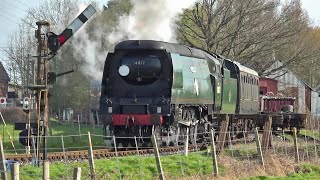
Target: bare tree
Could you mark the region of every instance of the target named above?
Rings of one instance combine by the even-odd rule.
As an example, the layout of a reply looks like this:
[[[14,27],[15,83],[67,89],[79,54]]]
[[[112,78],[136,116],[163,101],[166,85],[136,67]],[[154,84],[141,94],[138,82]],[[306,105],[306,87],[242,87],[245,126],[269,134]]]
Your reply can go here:
[[[23,25],[20,25],[17,33],[13,34],[10,38],[8,42],[8,49],[5,50],[5,53],[9,61],[8,65],[12,73],[10,73],[10,78],[13,82],[14,83],[16,88],[16,93],[18,90],[18,86],[23,85],[21,86],[25,86],[30,82],[32,82],[32,77],[33,73],[32,70],[33,64],[30,58],[30,54],[34,52],[32,47],[35,46],[34,42],[32,39],[31,30],[27,27]],[[25,96],[26,94],[26,88],[23,88],[23,92]]]
[[[31,57],[28,61],[28,53],[33,57],[36,53],[36,38],[34,38],[35,23],[40,20],[45,20],[49,22],[51,26],[51,31],[52,31],[58,34],[70,23],[78,12],[79,0],[50,0],[48,1],[44,1],[37,7],[28,8],[26,17],[22,19],[22,24],[18,31],[15,34],[11,35],[7,46],[9,47],[5,52],[9,61],[9,68],[12,69],[11,78],[15,84],[24,86],[33,82],[32,77],[33,63],[36,59]],[[68,42],[54,59],[50,61],[50,71],[58,73],[64,72],[73,69],[76,63],[72,51],[72,45]],[[66,92],[64,90],[68,84],[63,81],[64,77],[59,79],[60,83],[56,84],[50,91],[51,94],[57,95],[57,98],[50,99],[50,107],[53,108],[65,106],[69,108],[72,104],[72,100],[65,100]],[[69,75],[68,81],[72,81]],[[24,95],[27,95],[26,89]]]
[[[203,0],[199,3],[191,10],[186,10],[179,23],[180,41],[192,46],[205,49],[210,51],[238,61],[261,72],[274,60],[275,55],[279,54],[288,48],[287,44],[298,43],[297,40],[301,40],[301,35],[308,31],[308,18],[302,10],[299,0],[294,0],[289,3],[281,5],[279,1],[271,0]],[[309,56],[310,54],[304,54],[306,48],[299,48],[291,58],[282,59],[286,64],[295,62],[304,57],[303,55]]]
[[[291,54],[295,54],[294,50],[295,50],[299,52],[304,53],[300,55],[301,58],[295,63],[290,64],[290,69],[292,70],[299,76],[308,84],[312,87],[317,87],[320,83],[320,71],[318,70],[320,66],[319,58],[320,56],[320,29],[317,27],[313,28],[309,28],[309,31],[302,36],[300,41],[296,41],[299,43],[294,43],[290,44],[287,53],[280,54],[277,56],[288,56]],[[302,49],[305,51],[301,52],[301,50]]]
[[[36,39],[34,38],[35,22],[42,20],[46,20],[51,23],[52,30],[58,31],[65,27],[70,20],[71,15],[75,14],[78,10],[77,8],[78,0],[51,0],[49,1],[45,1],[38,7],[32,7],[28,9],[26,17],[22,19],[22,22],[18,29],[16,33],[11,35],[8,44],[8,48],[5,53],[9,61],[8,65],[12,72],[11,76],[16,76],[11,78],[16,85],[25,85],[29,82],[31,82],[32,66],[33,64],[31,60],[35,59],[28,59],[28,54],[35,54],[36,44]]]
[[[22,21],[27,24],[31,26],[34,26],[35,21],[44,20],[50,22],[52,30],[59,32],[65,28],[72,19],[74,14],[78,13],[78,7],[79,1],[77,0],[47,0],[49,1],[44,1],[37,7],[32,7],[27,10],[27,15]]]

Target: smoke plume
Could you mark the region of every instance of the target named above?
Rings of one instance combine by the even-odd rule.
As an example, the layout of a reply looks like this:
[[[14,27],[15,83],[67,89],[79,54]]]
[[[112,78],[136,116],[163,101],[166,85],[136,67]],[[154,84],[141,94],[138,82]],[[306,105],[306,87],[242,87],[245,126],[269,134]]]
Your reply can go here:
[[[130,0],[133,6],[130,13],[127,15],[121,16],[118,21],[119,23],[111,32],[107,32],[98,24],[95,25],[94,32],[89,32],[95,34],[98,40],[101,39],[107,38],[108,42],[113,45],[122,40],[135,39],[142,39],[157,40],[171,42],[176,42],[176,21],[179,14],[183,12],[183,9],[190,7],[196,0]],[[92,79],[101,81],[102,76],[103,66],[107,53],[107,49],[105,52],[101,52],[101,42],[97,42],[90,40],[85,28],[81,28],[75,35],[77,37],[73,44],[77,47],[74,55],[80,59],[85,61],[85,64],[81,70],[88,75]],[[81,5],[79,9],[83,10],[86,6]]]
[[[196,0],[154,0],[150,1],[140,0],[131,0],[133,7],[129,15],[122,16],[120,17],[118,26],[114,30],[108,37],[109,42],[113,44],[122,40],[129,39],[147,39],[164,41],[171,42],[176,42],[176,26],[175,22],[179,14],[183,12],[183,9],[190,7]]]
[[[103,64],[107,54],[107,51],[103,52],[99,51],[101,48],[101,43],[98,42],[100,41],[94,41],[89,37],[89,33],[95,34],[97,37],[101,37],[106,36],[101,29],[99,25],[98,25],[93,28],[93,32],[87,32],[86,28],[85,26],[89,23],[87,23],[76,32],[72,41],[73,47],[75,47],[73,53],[74,57],[79,61],[81,61],[82,65],[80,68],[81,71],[88,76],[91,80],[101,81],[103,68]],[[88,6],[85,4],[81,3],[78,8],[78,13],[76,14],[79,14]],[[97,11],[96,13],[91,19],[99,13]]]

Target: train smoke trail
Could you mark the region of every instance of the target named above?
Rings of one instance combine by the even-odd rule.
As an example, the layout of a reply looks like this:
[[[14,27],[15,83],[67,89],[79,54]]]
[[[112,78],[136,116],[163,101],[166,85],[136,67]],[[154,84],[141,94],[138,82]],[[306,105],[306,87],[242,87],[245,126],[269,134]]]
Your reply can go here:
[[[98,50],[101,49],[101,44],[98,40],[94,41],[89,37],[89,33],[86,29],[86,25],[88,25],[88,23],[87,23],[83,25],[85,26],[79,29],[77,33],[75,33],[73,40],[72,38],[72,42],[74,49],[73,54],[77,61],[81,61],[82,65],[79,69],[90,78],[90,79],[95,80],[100,82],[101,81],[104,62],[105,59],[108,51],[102,52]],[[103,31],[99,26],[98,24],[96,27],[94,27],[91,33],[95,34],[98,37],[102,37],[107,35],[103,33]],[[87,6],[87,4],[82,3],[78,6],[78,10],[79,10],[77,14],[81,13]]]
[[[176,42],[176,26],[175,22],[179,14],[183,12],[183,9],[190,7],[196,0],[154,0],[150,1],[140,0],[131,0],[133,7],[129,15],[122,16],[120,17],[118,26],[115,29],[108,37],[109,42],[113,44],[122,40],[129,39],[148,39],[165,41],[172,42]]]
[[[95,32],[89,32],[96,36],[98,40],[94,41],[90,40],[85,28],[81,28],[75,35],[73,42],[74,47],[76,47],[73,53],[78,60],[84,62],[84,64],[81,68],[82,71],[92,79],[100,81],[102,77],[103,66],[107,53],[107,49],[104,49],[101,53],[101,43],[98,39],[103,39],[107,37],[108,42],[113,45],[122,40],[133,39],[143,39],[158,40],[172,42],[176,42],[176,22],[178,15],[182,13],[184,9],[191,7],[196,0],[151,0],[147,1],[143,0],[130,0],[133,6],[129,14],[121,16],[118,21],[118,25],[110,32],[105,32],[105,29],[96,24],[93,30]],[[81,12],[86,6],[80,4],[79,8]],[[112,50],[112,48],[108,49],[108,50]]]

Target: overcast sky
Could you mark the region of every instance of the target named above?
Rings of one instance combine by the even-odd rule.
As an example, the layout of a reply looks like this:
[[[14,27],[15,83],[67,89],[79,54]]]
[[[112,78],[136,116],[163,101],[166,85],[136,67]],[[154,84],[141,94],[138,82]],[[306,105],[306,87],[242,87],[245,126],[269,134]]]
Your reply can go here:
[[[21,18],[25,15],[25,11],[30,7],[37,6],[42,0],[0,0],[0,61],[2,61],[4,57],[3,56],[2,52],[5,47],[8,40],[9,35],[15,33]],[[320,5],[320,0],[301,0],[303,8],[307,11],[309,15],[312,20],[314,25],[320,25],[320,13],[319,9]],[[108,0],[97,0],[101,2],[101,4],[105,4]],[[81,1],[87,2],[90,0],[83,0]],[[283,0],[281,1],[285,1],[287,0]]]

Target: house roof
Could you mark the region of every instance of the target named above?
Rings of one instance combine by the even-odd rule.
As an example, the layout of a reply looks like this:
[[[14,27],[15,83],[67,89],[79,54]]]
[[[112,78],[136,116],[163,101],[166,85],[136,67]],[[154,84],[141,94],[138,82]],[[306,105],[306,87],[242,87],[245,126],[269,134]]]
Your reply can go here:
[[[320,92],[320,84],[314,88],[316,90],[314,91]]]
[[[0,63],[0,80],[3,81],[9,82],[10,80],[10,79],[7,72],[4,67],[1,61]]]
[[[279,67],[279,64],[281,68],[280,68],[276,70],[272,73],[270,74],[274,74],[281,71],[284,71],[284,73],[282,73],[279,77],[284,75],[290,72],[291,73],[301,82],[307,87],[311,89],[312,91],[316,91],[316,89],[314,89],[303,80],[297,75],[292,71],[291,70],[284,67],[282,62],[278,60],[276,61],[263,73],[267,73],[269,70],[269,72],[275,70],[272,67],[273,65],[278,64]]]

